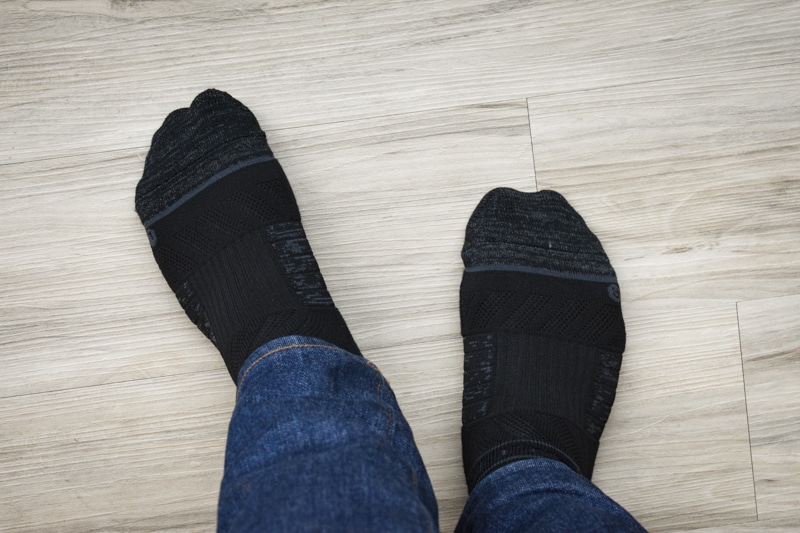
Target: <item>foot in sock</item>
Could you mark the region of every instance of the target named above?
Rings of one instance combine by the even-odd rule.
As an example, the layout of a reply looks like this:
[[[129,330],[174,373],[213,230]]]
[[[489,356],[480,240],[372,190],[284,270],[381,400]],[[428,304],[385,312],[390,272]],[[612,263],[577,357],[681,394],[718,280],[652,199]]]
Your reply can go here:
[[[197,96],[189,107],[172,112],[154,135],[142,178],[136,188],[135,208],[145,227],[156,261],[187,315],[220,351],[234,382],[248,355],[263,343],[288,335],[305,335],[325,340],[355,354],[360,353],[342,317],[331,298],[303,230],[297,204],[285,174],[269,148],[263,131],[249,109],[226,93],[210,89]]]
[[[462,425],[463,460],[470,492],[487,474],[509,463],[528,458],[541,457],[559,460],[590,479],[600,438],[613,402],[625,343],[625,332],[616,275],[598,239],[588,228],[579,214],[557,192],[522,193],[505,187],[489,192],[481,201],[469,220],[462,255],[465,266],[460,295],[461,324],[465,350]]]

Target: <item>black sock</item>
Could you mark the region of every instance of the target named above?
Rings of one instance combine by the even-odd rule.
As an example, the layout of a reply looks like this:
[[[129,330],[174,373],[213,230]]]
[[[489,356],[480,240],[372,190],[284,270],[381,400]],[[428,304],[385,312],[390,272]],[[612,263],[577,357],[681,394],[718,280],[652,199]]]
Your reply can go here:
[[[360,353],[340,313],[334,305],[304,233],[294,196],[284,173],[267,144],[266,137],[250,110],[225,92],[209,89],[196,97],[190,107],[173,111],[154,135],[142,178],[136,188],[136,209],[146,229],[156,261],[187,315],[219,349],[235,382],[242,365],[251,352],[268,341],[288,335],[308,335],[327,341],[356,354]]]
[[[469,220],[462,255],[465,267],[460,296],[461,322],[465,350],[462,431],[463,458],[469,491],[490,472],[511,462],[536,456],[559,460],[590,479],[600,438],[614,399],[625,341],[625,334],[616,275],[600,243],[577,212],[557,193],[549,191],[528,194],[505,188],[492,190],[483,198]]]

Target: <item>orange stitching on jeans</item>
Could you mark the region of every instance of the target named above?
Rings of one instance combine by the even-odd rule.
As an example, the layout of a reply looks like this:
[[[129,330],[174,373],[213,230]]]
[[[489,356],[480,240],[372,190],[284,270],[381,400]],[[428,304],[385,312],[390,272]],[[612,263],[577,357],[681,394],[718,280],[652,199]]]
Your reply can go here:
[[[247,375],[253,368],[257,364],[264,359],[274,354],[285,350],[297,348],[320,348],[337,349],[327,345],[309,344],[296,344],[292,345],[281,347],[262,355],[247,368],[241,378],[239,384],[243,383]],[[237,387],[237,401],[238,399],[240,387]]]
[[[394,416],[392,407],[388,407],[387,412],[388,410],[389,418],[389,423],[387,433],[387,440],[391,440],[393,432],[394,420]]]
[[[415,496],[419,498],[419,491],[418,482],[415,469],[411,468],[412,480],[413,491]],[[430,523],[430,518],[426,512],[425,516],[425,520],[426,528],[428,532],[432,532],[431,521]]]
[[[376,393],[380,395],[382,388],[382,384],[385,379],[378,367],[370,361],[365,359],[365,361],[369,367],[371,367],[379,376],[379,380],[376,387]]]

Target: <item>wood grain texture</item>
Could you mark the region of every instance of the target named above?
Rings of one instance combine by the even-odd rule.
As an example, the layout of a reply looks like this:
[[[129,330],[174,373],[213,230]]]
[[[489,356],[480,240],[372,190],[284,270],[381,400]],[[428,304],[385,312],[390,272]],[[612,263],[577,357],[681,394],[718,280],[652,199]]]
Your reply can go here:
[[[693,529],[680,530],[685,532],[702,533],[757,533],[761,532],[780,533],[794,533],[800,530],[800,519],[793,519],[760,520],[738,524],[730,524],[725,526]]]
[[[133,208],[133,189],[142,165],[134,151],[84,158],[55,159],[0,167],[0,221],[5,228],[14,228],[0,235],[0,297],[3,303],[0,325],[0,345],[5,377],[0,386],[0,396],[10,396],[197,371],[225,368],[217,352],[188,320],[161,277]]]
[[[623,301],[628,339],[616,401],[601,442],[593,481],[640,520],[649,531],[671,531],[677,528],[696,527],[739,522],[756,518],[745,406],[743,392],[735,304],[721,304],[679,309],[666,308],[653,301]]]
[[[0,459],[3,469],[0,511],[3,531],[162,531],[172,527],[181,531],[212,531],[216,522],[216,502],[221,478],[227,425],[233,406],[233,392],[229,377],[223,372],[203,372],[0,399]]]
[[[800,492],[797,487],[800,476],[800,371],[800,314],[800,295],[779,298],[742,302],[738,306],[741,331],[742,356],[746,389],[754,473],[759,519],[766,519],[792,516],[800,522]]]
[[[277,131],[270,140],[293,184],[310,240],[327,281],[359,345],[366,350],[379,346],[399,345],[458,334],[458,287],[463,266],[460,257],[467,220],[482,196],[492,188],[505,185],[532,192],[536,189],[525,102],[518,101],[458,108]]]
[[[677,528],[734,523],[756,519],[745,404],[743,392],[735,305],[720,305],[677,311],[639,301],[625,307],[629,340],[615,406],[601,442],[594,478],[597,485],[625,507],[651,531],[673,531]],[[459,337],[374,350],[367,354],[387,376],[412,427],[439,501],[442,531],[453,530],[467,497],[460,455],[460,410],[462,346]]]
[[[797,62],[800,45],[800,4],[796,1],[730,1],[620,0],[596,2],[481,0],[382,3],[360,0],[329,2],[285,0],[276,1],[248,0],[231,5],[210,0],[163,2],[88,0],[74,1],[17,0],[0,3],[3,31],[0,35],[0,122],[10,126],[0,130],[0,163],[145,146],[159,121],[175,107],[209,86],[225,89],[253,103],[271,129],[462,105],[578,91]]]
[[[461,265],[459,254],[467,219],[480,197],[492,187],[503,185],[535,191],[526,104],[519,101],[284,130],[272,134],[270,142],[293,184],[309,238],[331,291],[363,350],[458,334],[457,295]],[[4,303],[0,328],[6,378],[0,385],[0,397],[223,367],[218,354],[184,315],[159,272],[133,208],[133,192],[142,168],[138,149],[125,152],[0,166],[0,223],[15,230],[0,235],[0,294]]]
[[[538,187],[559,189],[587,217],[605,243],[623,282],[627,299],[656,299],[682,306],[686,301],[754,299],[800,292],[800,227],[796,215],[800,199],[800,94],[795,90],[800,77],[800,64],[677,81],[627,86],[585,93],[533,98],[529,100]]]
[[[414,432],[438,497],[443,531],[453,530],[466,497],[460,454],[461,346],[458,319],[459,253],[467,218],[482,195],[492,187],[554,188],[565,194],[601,238],[620,276],[629,339],[618,394],[601,446],[594,480],[653,531],[796,531],[800,522],[798,503],[797,309],[800,303],[800,95],[800,1],[690,1],[528,2],[512,0],[434,0],[423,2],[244,0],[232,6],[214,1],[14,0],[0,3],[0,331],[0,531],[208,531],[214,528],[224,440],[234,390],[217,352],[186,318],[157,270],[133,207],[133,193],[152,134],[168,113],[211,85],[227,90],[254,109],[294,187],[306,228],[329,287],[363,350],[388,376]]]

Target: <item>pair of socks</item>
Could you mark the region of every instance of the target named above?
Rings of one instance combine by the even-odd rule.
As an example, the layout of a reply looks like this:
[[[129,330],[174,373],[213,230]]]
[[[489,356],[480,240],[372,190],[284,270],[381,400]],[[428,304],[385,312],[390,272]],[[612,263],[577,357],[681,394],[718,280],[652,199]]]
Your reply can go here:
[[[462,442],[465,471],[470,492],[487,474],[510,462],[533,457],[554,458],[590,478],[600,436],[613,402],[625,339],[617,279],[602,246],[575,210],[556,192],[523,193],[510,189],[493,189],[482,199],[468,223],[462,257],[465,266],[460,295],[461,323],[465,350]],[[154,135],[134,201],[160,270],[187,315],[219,350],[234,381],[248,355],[267,342],[288,335],[306,335],[327,341],[357,355],[361,353],[328,291],[305,234],[292,189],[251,110],[226,93],[211,88],[196,97],[190,107],[173,111]]]

